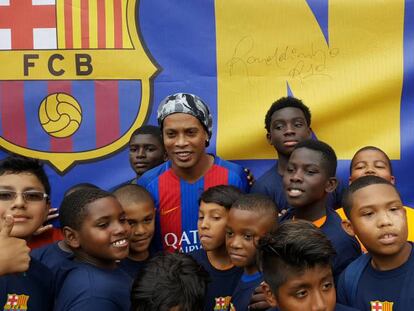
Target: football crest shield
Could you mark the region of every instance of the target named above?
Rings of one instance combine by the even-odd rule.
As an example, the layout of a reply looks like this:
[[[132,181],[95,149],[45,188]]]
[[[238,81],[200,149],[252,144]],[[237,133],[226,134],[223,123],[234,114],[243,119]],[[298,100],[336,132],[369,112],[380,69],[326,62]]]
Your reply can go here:
[[[137,0],[0,0],[0,144],[2,148],[14,153],[49,161],[61,174],[77,162],[95,159],[109,155],[126,145],[132,132],[144,122],[147,116],[151,95],[151,83],[158,70],[145,48],[140,32],[137,12],[139,4]]]

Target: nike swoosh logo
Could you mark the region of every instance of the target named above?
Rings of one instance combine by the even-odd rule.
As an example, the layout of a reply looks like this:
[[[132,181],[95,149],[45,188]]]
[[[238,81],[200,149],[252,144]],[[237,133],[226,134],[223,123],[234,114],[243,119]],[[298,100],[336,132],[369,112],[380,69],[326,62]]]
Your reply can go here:
[[[162,210],[160,212],[161,217],[162,216],[164,216],[178,209],[179,208],[181,207],[179,206],[177,206],[170,209]]]

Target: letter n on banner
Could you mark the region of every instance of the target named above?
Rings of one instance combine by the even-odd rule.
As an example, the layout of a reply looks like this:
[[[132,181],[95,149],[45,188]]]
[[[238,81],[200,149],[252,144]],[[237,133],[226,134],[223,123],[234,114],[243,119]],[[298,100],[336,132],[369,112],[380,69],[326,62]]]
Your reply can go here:
[[[221,156],[231,159],[265,159],[274,157],[274,150],[269,147],[265,139],[264,118],[267,110],[277,98],[288,95],[288,89],[312,109],[312,127],[318,138],[332,145],[341,159],[349,159],[357,149],[365,145],[374,145],[380,147],[393,159],[400,159],[400,101],[403,78],[403,44],[404,0],[378,2],[374,0],[323,1],[326,11],[319,12],[323,6],[313,7],[314,1],[295,0],[283,1],[251,1],[227,0],[216,2],[217,59],[218,67],[218,124],[217,151]],[[326,25],[319,23],[325,15]]]

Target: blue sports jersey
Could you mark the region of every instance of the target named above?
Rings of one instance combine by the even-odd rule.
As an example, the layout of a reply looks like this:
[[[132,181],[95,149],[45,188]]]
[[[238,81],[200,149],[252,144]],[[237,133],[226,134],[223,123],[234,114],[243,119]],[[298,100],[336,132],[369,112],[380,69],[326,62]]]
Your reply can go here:
[[[290,207],[287,201],[286,196],[283,185],[283,177],[277,171],[277,161],[275,165],[274,165],[261,176],[253,185],[250,192],[263,194],[269,196],[275,203],[279,211],[285,210],[290,208]],[[337,187],[334,192],[328,195],[328,199],[327,206],[335,209],[341,207],[342,202],[342,195],[345,188],[344,184],[340,180]]]
[[[255,290],[263,281],[263,277],[262,273],[258,272],[252,275],[243,274],[235,290],[232,295],[230,310],[241,311],[247,311],[250,303],[251,298]]]
[[[134,279],[138,276],[141,271],[145,266],[150,258],[150,257],[145,260],[141,261],[139,261],[133,260],[128,257],[122,260],[121,260],[118,266],[120,269],[127,273],[130,277]]]
[[[204,311],[226,311],[228,309],[232,295],[243,273],[243,268],[236,267],[226,270],[219,270],[213,267],[209,261],[205,249],[199,249],[189,254],[209,273],[210,281],[208,284],[207,291],[205,298],[205,304]]]
[[[414,266],[414,252],[411,248],[411,253],[407,261],[398,268],[386,271],[375,270],[372,266],[369,254],[365,265],[359,277],[353,278],[356,283],[356,295],[355,299],[349,299],[351,288],[344,280],[345,274],[347,270],[341,275],[338,285],[337,291],[338,295],[337,298],[339,302],[348,304],[362,311],[381,310],[404,311],[408,310],[407,305],[410,309],[414,300],[414,273],[412,270]],[[404,299],[405,306],[402,305]]]
[[[71,261],[74,257],[73,253],[70,253],[61,249],[58,245],[59,241],[51,244],[35,249],[31,251],[31,256],[39,261],[54,272],[56,272],[59,267],[63,264]]]
[[[55,307],[55,310],[64,311],[88,311],[92,310],[109,311],[130,310],[130,292],[132,285],[132,278],[127,275],[124,271],[118,268],[114,269],[103,269],[86,263],[73,262],[61,268],[58,273],[58,290]]]
[[[220,185],[232,185],[237,187],[244,191],[248,191],[248,184],[247,177],[241,166],[215,157],[213,166],[207,171],[203,177],[193,183],[189,183],[177,176],[171,168],[171,162],[167,161],[159,166],[148,171],[138,180],[138,184],[146,188],[151,194],[154,199],[157,210],[156,221],[156,231],[154,237],[154,243],[162,244],[163,249],[171,252],[178,250],[185,252],[190,252],[200,248],[200,241],[198,240],[197,227],[198,213],[199,205],[198,201],[202,193],[207,189],[213,186]]]
[[[0,276],[0,307],[4,310],[53,310],[54,294],[53,289],[54,285],[52,272],[45,266],[34,258],[32,258],[29,266],[29,270],[24,273],[19,273]]]

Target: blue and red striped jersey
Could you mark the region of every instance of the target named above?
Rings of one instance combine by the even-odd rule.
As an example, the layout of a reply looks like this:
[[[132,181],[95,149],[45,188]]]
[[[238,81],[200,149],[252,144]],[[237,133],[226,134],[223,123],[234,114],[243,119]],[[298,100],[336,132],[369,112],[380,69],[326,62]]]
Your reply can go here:
[[[241,166],[221,159],[215,156],[213,165],[202,178],[193,183],[189,183],[184,180],[179,178],[172,170],[170,160],[147,172],[138,180],[138,184],[144,187],[150,192],[154,199],[157,210],[156,225],[156,233],[154,237],[155,246],[171,252],[178,250],[185,252],[190,252],[200,248],[200,243],[197,232],[197,224],[199,204],[199,199],[202,193],[207,189],[213,186],[220,185],[232,185],[237,187],[246,192],[248,189],[248,184],[247,177]]]

